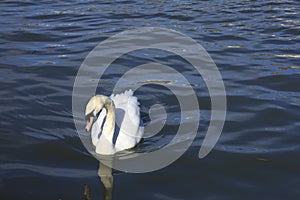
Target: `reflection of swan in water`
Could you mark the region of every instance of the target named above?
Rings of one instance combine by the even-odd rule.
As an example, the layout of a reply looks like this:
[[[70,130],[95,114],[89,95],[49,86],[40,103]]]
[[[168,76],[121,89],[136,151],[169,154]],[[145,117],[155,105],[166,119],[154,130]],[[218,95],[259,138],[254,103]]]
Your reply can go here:
[[[99,176],[102,183],[103,183],[104,187],[103,199],[106,200],[112,200],[113,181],[113,179],[112,168],[109,167],[99,162],[98,176]],[[88,185],[84,185],[84,191],[83,200],[91,200],[90,188]]]
[[[105,155],[111,155],[119,151],[129,149],[137,145],[140,141],[143,135],[143,128],[140,124],[140,110],[138,101],[137,97],[133,96],[133,90],[128,90],[123,93],[115,95],[112,95],[109,97],[101,95],[96,95],[90,99],[86,106],[85,114],[87,121],[86,130],[89,131],[91,130],[92,140],[93,143],[96,148],[95,153]],[[115,131],[115,122],[120,127],[119,130]],[[99,113],[98,119],[94,122],[94,119]]]
[[[102,199],[106,200],[110,200],[112,199],[113,181],[112,168],[109,167],[105,165],[100,162],[99,163],[98,176],[100,177],[102,184],[103,182],[104,188],[104,195],[103,193],[104,198]]]

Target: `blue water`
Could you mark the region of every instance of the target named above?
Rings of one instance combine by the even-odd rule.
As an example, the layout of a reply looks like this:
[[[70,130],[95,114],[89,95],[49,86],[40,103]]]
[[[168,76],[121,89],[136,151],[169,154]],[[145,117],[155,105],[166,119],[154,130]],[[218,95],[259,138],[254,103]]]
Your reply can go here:
[[[72,95],[73,85],[77,71],[88,53],[100,42],[115,34],[125,30],[141,27],[158,27],[176,30],[194,39],[205,48],[217,65],[223,78],[227,95],[227,115],[223,131],[217,144],[209,155],[202,160],[197,157],[210,120],[210,98],[203,81],[194,87],[198,94],[201,112],[200,128],[192,145],[181,158],[169,166],[156,172],[137,174],[115,172],[112,193],[113,199],[198,199],[299,199],[300,195],[300,147],[299,123],[300,115],[300,47],[300,1],[278,1],[125,1],[33,1],[26,1],[2,1],[0,5],[0,98],[0,146],[1,150],[0,177],[0,199],[82,199],[84,183],[90,186],[92,199],[103,199],[105,189],[97,174],[99,162],[83,147],[74,125],[72,111]],[[146,114],[147,106],[167,102],[172,114],[164,131],[159,135],[145,141],[144,146],[159,146],[169,141],[178,124],[178,105],[171,93],[151,85],[140,89],[137,95],[140,100],[143,119],[146,123],[149,118]],[[106,74],[107,80],[103,82],[99,90],[106,95],[111,94],[111,79],[121,76],[123,72],[117,70]],[[171,57],[164,60],[165,64],[175,67],[179,72],[185,72],[180,59]],[[125,66],[144,61],[143,54],[138,61],[129,56],[120,61]]]

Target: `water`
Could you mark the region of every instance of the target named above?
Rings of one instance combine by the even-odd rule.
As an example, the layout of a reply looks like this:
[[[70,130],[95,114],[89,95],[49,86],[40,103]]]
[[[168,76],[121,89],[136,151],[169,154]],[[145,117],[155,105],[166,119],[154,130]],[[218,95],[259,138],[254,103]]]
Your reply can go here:
[[[222,75],[227,92],[228,108],[227,116],[223,132],[217,144],[211,153],[203,159],[198,159],[197,155],[209,123],[210,113],[209,95],[203,82],[193,87],[198,91],[201,113],[201,120],[198,134],[191,147],[181,158],[171,165],[159,171],[144,174],[114,173],[113,199],[299,199],[300,174],[299,145],[300,91],[299,87],[300,59],[299,43],[300,39],[300,5],[299,1],[204,1],[115,1],[69,1],[65,3],[58,1],[2,1],[0,8],[0,34],[1,52],[0,100],[1,124],[0,131],[1,165],[1,177],[0,181],[1,199],[81,199],[83,195],[83,184],[90,185],[92,199],[102,199],[104,192],[103,184],[99,179],[97,172],[99,163],[84,148],[75,129],[72,114],[72,89],[77,71],[87,54],[101,41],[121,31],[138,27],[156,27],[169,28],[183,33],[199,42],[209,53],[217,65]],[[145,142],[144,146],[163,145],[172,138],[178,122],[178,107],[172,94],[150,85],[136,92],[142,103],[143,120],[147,121],[146,111],[148,105],[167,102],[172,115],[163,133]],[[103,83],[99,89],[103,94],[109,95],[112,88],[110,79],[121,76],[122,71],[107,72],[107,81]],[[183,72],[181,60],[169,58],[164,63]],[[129,55],[119,62],[129,67],[133,61]]]

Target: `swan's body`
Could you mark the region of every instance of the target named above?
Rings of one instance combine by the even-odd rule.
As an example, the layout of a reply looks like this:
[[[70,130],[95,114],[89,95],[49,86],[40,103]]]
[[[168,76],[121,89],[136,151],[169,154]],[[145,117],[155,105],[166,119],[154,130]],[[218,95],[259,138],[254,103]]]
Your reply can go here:
[[[140,124],[140,110],[138,101],[137,97],[133,96],[133,92],[130,90],[116,95],[112,95],[109,97],[101,95],[97,95],[91,98],[86,107],[85,113],[86,117],[90,116],[86,127],[87,131],[91,131],[92,142],[96,148],[95,150],[97,154],[110,155],[123,150],[129,149],[137,145],[140,141],[143,135],[143,128]],[[99,112],[99,115],[96,121],[94,123],[94,116],[95,118]],[[117,130],[116,126],[120,128]],[[114,138],[116,139],[114,143]]]

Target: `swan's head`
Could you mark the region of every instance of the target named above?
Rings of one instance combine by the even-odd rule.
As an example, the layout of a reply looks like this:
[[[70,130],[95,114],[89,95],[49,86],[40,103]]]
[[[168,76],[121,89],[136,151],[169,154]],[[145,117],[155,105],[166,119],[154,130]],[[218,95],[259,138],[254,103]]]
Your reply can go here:
[[[87,123],[85,129],[85,130],[89,132],[90,131],[92,126],[94,122],[94,119],[97,115],[102,109],[104,107],[105,101],[107,97],[100,95],[96,95],[98,96],[93,96],[89,101],[86,106],[85,113],[85,117],[87,121]]]

